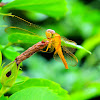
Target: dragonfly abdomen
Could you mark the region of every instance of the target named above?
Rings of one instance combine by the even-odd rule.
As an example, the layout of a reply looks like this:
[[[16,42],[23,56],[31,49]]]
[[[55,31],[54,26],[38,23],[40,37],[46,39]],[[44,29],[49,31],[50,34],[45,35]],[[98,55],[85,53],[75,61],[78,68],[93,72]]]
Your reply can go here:
[[[57,53],[58,53],[58,54],[62,61],[65,66],[66,69],[68,69],[68,65],[66,61],[62,52],[61,47],[60,47]]]

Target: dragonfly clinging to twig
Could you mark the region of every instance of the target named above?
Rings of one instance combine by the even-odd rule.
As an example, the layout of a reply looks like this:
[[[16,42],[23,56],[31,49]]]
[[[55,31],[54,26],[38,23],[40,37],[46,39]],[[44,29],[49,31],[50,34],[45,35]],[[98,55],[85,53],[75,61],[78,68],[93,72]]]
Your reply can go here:
[[[62,45],[61,43],[62,39],[63,41],[67,41],[76,45],[77,44],[73,41],[63,38],[57,33],[53,30],[52,29],[49,29],[45,30],[46,39],[42,40],[45,41],[49,41],[48,45],[45,51],[41,50],[44,52],[48,52],[48,49],[51,53],[52,52],[55,50],[54,54],[54,58],[56,58],[56,55],[58,55],[62,61],[66,69],[68,69],[68,65],[75,66],[78,62],[78,60],[76,56],[72,53],[68,47]],[[4,16],[10,16],[11,18],[15,18],[20,20],[28,24],[29,27],[36,28],[37,30],[37,28],[41,29],[42,28],[37,25],[31,23],[22,18],[11,14],[7,14],[7,15]],[[9,28],[10,29],[15,29],[20,30],[24,32],[28,33],[32,35],[32,34],[35,35],[36,35],[36,34],[24,28],[23,28],[16,26],[9,26],[11,27],[7,27],[6,30],[7,32]]]

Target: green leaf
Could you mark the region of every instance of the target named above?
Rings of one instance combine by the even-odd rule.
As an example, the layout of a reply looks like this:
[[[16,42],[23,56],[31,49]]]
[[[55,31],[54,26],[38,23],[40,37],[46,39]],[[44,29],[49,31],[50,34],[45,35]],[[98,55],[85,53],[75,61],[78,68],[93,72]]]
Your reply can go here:
[[[43,21],[47,19],[48,17],[48,16],[41,13],[28,12],[26,13],[25,14],[25,15],[28,19],[36,21]]]
[[[0,75],[1,77],[2,67],[2,55],[0,50]]]
[[[49,1],[45,0],[40,0],[42,1],[38,0],[32,0],[34,1],[30,0],[26,1],[28,0],[16,0],[12,2],[7,4],[2,8],[5,10],[9,10],[13,8],[17,9],[18,10],[23,10],[31,12],[36,12],[45,14],[52,17],[57,18],[64,16],[66,13],[66,1],[64,0],[47,0]]]
[[[27,88],[18,92],[17,92],[11,96],[10,97],[8,100],[18,100],[20,97],[20,100],[64,100],[66,99],[63,97],[61,97],[59,96],[51,90],[49,88],[45,87],[29,87],[31,88]],[[70,100],[68,98],[65,100],[68,100]]]
[[[2,55],[0,50],[0,66],[1,68],[2,60]]]
[[[1,76],[1,82],[2,86],[7,87],[11,87],[14,83],[17,77],[18,69],[18,68],[15,61],[14,61],[10,63],[3,68]]]
[[[46,38],[42,37],[41,37],[37,35],[24,34],[20,33],[15,33],[17,34],[10,34],[9,37],[9,41],[13,43],[30,43],[34,44],[38,42],[43,40],[44,39]],[[82,47],[82,46],[74,44],[74,43],[67,41],[62,40],[61,43],[62,46],[73,47],[71,48],[81,49],[89,53],[90,55],[91,53],[91,52]]]
[[[95,47],[95,46],[100,44],[100,33],[98,34],[97,34],[94,36],[88,39],[83,42],[82,46],[88,50],[92,51]],[[78,58],[79,59],[81,60],[87,53],[82,50],[77,50],[76,55]]]
[[[100,95],[100,83],[98,82],[93,83],[89,84],[89,86],[82,90],[78,91],[76,91],[76,92],[71,94],[71,100],[88,100],[92,98]]]
[[[19,53],[16,51],[19,51],[22,50],[20,51],[24,50],[20,47],[14,47],[10,46],[6,48],[5,47],[4,45],[0,45],[0,49],[5,57],[8,59],[12,60],[13,61],[18,55],[19,57]]]
[[[3,68],[1,75],[1,81],[2,87],[0,91],[0,97],[9,90],[9,89],[14,83],[17,77],[18,72],[19,68],[19,66],[17,66],[16,61],[14,61],[10,63]]]
[[[7,98],[3,96],[2,97],[1,95],[0,100],[7,100]]]
[[[68,92],[60,87],[60,85],[52,81],[44,79],[28,79],[27,81],[23,82],[17,83],[11,87],[10,91],[8,92],[13,93],[19,91],[26,88],[33,87],[33,86],[35,87],[39,86],[37,87],[47,87],[55,93],[58,94],[58,95],[63,97],[67,99],[68,97]]]
[[[6,51],[4,52],[3,53],[6,58],[11,60],[12,62],[18,55],[19,57],[19,53],[17,52],[12,51],[8,50],[4,50]]]
[[[38,42],[43,40],[44,39],[46,38],[42,37],[41,37],[37,35],[35,35],[25,34],[19,33],[13,34],[14,33],[10,34],[8,38],[11,43],[29,43],[34,44]]]
[[[22,75],[23,71],[19,70],[18,73],[18,74],[17,78],[15,82],[18,83],[19,82],[23,82],[29,79],[29,77],[27,76]]]
[[[90,54],[92,53],[80,45],[78,45],[74,43],[67,41],[62,40],[61,43],[62,47],[63,46],[74,48],[78,49],[83,50],[88,53]]]

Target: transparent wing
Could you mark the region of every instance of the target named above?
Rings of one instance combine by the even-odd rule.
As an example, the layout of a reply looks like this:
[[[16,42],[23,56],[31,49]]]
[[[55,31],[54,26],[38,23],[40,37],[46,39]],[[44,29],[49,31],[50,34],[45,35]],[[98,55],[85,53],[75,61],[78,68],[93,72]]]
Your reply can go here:
[[[64,56],[68,64],[68,65],[72,66],[76,66],[78,62],[78,59],[77,58],[67,47],[63,46],[62,49]]]
[[[26,20],[20,17],[15,15],[8,14],[4,16],[4,19],[5,21],[10,23],[11,25],[6,28],[5,31],[8,33],[13,33],[11,32],[15,33],[19,32],[22,33],[26,33],[34,35],[37,34],[43,36],[45,35],[45,33],[46,29],[45,29],[41,27]]]
[[[67,43],[68,41],[68,43],[72,43],[76,45],[77,43],[64,37],[61,37],[61,39]],[[67,47],[68,50],[73,53],[76,51],[76,48],[71,47]]]
[[[47,53],[51,53],[55,51],[54,47],[52,45],[51,48],[48,49]],[[45,52],[47,48],[46,46],[42,51],[43,52]]]
[[[77,43],[64,37],[61,37],[61,39],[64,39],[62,40],[67,41],[75,44],[76,46]]]
[[[76,66],[78,62],[78,60],[76,56],[68,49],[70,48],[68,48],[64,46],[63,45],[62,50],[64,57],[65,58],[68,65],[69,66]],[[54,59],[57,61],[58,61],[62,62],[58,54],[57,53],[54,55]]]

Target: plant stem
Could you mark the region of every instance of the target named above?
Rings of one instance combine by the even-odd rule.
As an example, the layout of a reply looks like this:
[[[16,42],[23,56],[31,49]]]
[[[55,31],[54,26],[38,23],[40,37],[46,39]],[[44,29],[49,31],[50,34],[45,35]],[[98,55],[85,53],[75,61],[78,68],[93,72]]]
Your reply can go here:
[[[31,47],[27,49],[27,50],[17,57],[16,57],[15,61],[16,59],[17,66],[24,60],[28,58],[34,54],[34,53],[39,51],[43,49],[43,48],[47,46],[48,42],[49,41],[44,41],[46,42],[43,41],[41,42],[39,42],[34,45]]]

